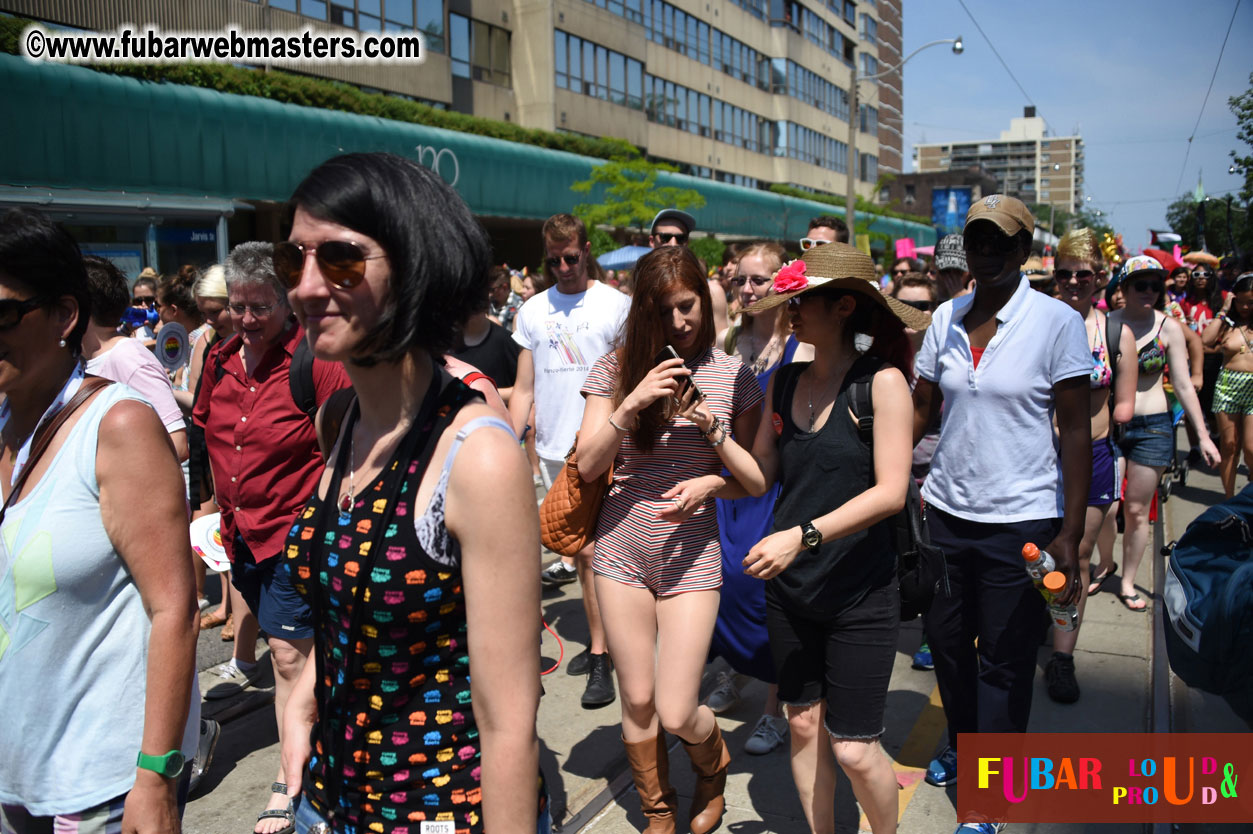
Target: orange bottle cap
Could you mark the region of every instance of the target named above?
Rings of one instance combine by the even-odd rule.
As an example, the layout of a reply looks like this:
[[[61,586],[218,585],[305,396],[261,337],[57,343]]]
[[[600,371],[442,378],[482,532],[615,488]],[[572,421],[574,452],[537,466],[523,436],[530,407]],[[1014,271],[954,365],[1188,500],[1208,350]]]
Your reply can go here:
[[[1039,556],[1039,548],[1033,543],[1027,542],[1022,549],[1022,556],[1025,561],[1035,561]]]
[[[1045,588],[1049,591],[1055,593],[1064,589],[1066,585],[1066,575],[1059,571],[1054,571],[1045,575],[1042,581]]]

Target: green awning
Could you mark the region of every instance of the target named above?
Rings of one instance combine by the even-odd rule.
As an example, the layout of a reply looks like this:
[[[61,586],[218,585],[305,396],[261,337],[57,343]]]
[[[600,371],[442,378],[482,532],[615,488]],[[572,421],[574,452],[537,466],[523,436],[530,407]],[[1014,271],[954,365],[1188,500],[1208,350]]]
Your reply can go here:
[[[586,178],[600,159],[427,126],[301,106],[187,86],[146,82],[74,66],[30,62],[18,56],[0,54],[0,112],[6,113],[0,162],[0,184],[112,192],[134,191],[236,200],[285,201],[308,171],[332,156],[351,151],[390,151],[434,168],[459,192],[478,216],[542,220],[585,199],[569,190],[571,183]],[[675,174],[662,174],[660,184],[695,188],[706,197],[706,206],[693,213],[702,232],[793,240],[805,234],[809,217],[843,212],[832,205]],[[871,228],[894,237],[911,237],[919,246],[935,243],[935,231],[926,225],[878,217]]]

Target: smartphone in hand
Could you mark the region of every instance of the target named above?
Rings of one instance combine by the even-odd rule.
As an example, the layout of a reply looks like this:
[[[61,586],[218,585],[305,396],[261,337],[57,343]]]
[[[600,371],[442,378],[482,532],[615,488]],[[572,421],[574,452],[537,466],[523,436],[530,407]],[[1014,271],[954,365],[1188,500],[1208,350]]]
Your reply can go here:
[[[679,388],[675,398],[682,399],[685,395],[690,385],[695,391],[695,396],[697,400],[704,399],[704,394],[691,376],[680,377]],[[681,359],[677,352],[672,346],[667,344],[662,349],[655,357],[655,366],[672,359]]]

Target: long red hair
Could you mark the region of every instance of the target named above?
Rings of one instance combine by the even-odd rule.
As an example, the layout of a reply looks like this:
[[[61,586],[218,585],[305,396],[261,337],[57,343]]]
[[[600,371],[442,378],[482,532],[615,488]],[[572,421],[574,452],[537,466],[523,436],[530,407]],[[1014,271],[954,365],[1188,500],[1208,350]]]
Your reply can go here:
[[[711,346],[715,337],[711,297],[705,275],[697,258],[686,247],[668,246],[655,249],[638,261],[633,272],[634,290],[621,341],[616,351],[619,368],[617,387],[613,396],[616,408],[656,365],[656,356],[668,342],[663,306],[667,295],[677,290],[689,290],[698,296],[702,319],[697,332],[697,344]],[[642,411],[632,437],[643,451],[650,452],[662,427],[673,415],[673,405],[668,398],[661,398]]]

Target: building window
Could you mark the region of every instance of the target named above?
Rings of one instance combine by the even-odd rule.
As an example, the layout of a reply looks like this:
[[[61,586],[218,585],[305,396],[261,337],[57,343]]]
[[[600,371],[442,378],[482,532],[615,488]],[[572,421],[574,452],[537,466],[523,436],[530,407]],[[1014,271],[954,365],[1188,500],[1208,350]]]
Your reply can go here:
[[[292,12],[297,12],[297,0],[269,0],[268,4],[270,7]]]
[[[646,94],[650,92],[645,84],[642,63],[624,55],[554,29],[555,87],[638,109],[644,108]],[[505,30],[497,29],[500,33],[508,34]]]
[[[330,22],[334,24],[350,28],[355,28],[356,24],[356,17],[354,9],[350,0],[346,5],[341,2],[332,2],[330,9]]]
[[[445,52],[445,29],[443,17],[443,0],[417,0],[417,29],[425,34],[425,39],[428,50],[440,53]],[[397,4],[397,0],[387,0],[386,9],[390,15],[391,5]],[[407,0],[397,5],[408,5]]]
[[[875,182],[878,180],[877,157],[869,154],[858,154],[859,166],[859,177],[862,182]]]
[[[862,14],[860,18],[861,24],[861,29],[860,33],[862,40],[872,44],[877,44],[877,21],[868,15]]]
[[[843,9],[844,7],[844,20],[851,25],[855,25],[856,21],[856,5],[854,0],[844,0]]]
[[[456,77],[469,78],[506,87],[510,86],[511,67],[509,37],[509,32],[477,20],[471,20],[455,13],[449,13],[450,54],[452,74]]]
[[[381,0],[358,0],[357,4],[358,20],[358,28],[363,31],[381,31],[382,27],[381,14],[382,16]]]
[[[861,66],[862,64],[861,74],[864,78],[876,75],[879,72],[877,59],[872,55],[863,52],[861,55]]]
[[[568,66],[567,61],[568,51],[567,34],[559,30],[555,30],[554,54],[555,72],[555,84],[558,89],[567,89],[569,85]]]
[[[449,13],[449,41],[451,64],[451,72],[454,77],[470,78],[470,38],[469,19],[455,13]]]
[[[302,15],[320,20],[327,20],[327,4],[322,0],[301,0],[301,6],[300,11]]]

